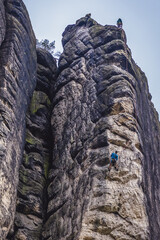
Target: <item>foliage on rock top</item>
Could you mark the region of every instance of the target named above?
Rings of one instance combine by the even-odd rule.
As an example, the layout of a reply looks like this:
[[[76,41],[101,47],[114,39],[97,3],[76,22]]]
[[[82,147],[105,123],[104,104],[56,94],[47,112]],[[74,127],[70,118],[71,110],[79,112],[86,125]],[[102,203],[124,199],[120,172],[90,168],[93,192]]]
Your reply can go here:
[[[55,47],[55,41],[50,42],[48,41],[50,40],[46,39],[39,41],[37,38],[36,40],[36,44],[37,48],[41,48],[44,49],[49,52],[54,56],[59,58],[59,57],[61,54],[61,52],[57,51],[58,52],[54,53]]]

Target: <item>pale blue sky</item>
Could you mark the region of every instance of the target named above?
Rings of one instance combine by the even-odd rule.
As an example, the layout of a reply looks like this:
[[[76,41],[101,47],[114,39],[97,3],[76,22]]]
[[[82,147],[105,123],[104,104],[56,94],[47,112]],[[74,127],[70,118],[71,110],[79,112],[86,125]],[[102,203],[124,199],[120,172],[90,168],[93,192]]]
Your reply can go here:
[[[126,33],[128,45],[132,52],[132,55],[135,61],[145,73],[148,79],[149,87],[153,102],[160,116],[160,59],[160,0],[82,0],[78,1],[74,0],[34,0],[23,0],[28,10],[34,31],[37,39],[41,40],[46,38],[51,41],[55,40],[56,44],[56,51],[62,51],[61,40],[63,31],[67,25],[74,24],[76,20],[84,16],[88,13],[91,13],[92,18],[102,25],[114,25],[119,17],[123,19],[123,27]]]

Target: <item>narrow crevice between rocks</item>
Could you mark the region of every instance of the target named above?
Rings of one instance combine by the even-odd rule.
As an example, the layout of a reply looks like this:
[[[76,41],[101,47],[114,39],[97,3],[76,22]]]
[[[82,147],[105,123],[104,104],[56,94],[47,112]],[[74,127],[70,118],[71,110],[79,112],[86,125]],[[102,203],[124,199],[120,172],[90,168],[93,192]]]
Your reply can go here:
[[[47,51],[38,48],[37,53],[38,58],[37,71],[37,84],[32,97],[26,116],[26,135],[23,159],[19,173],[19,183],[17,197],[17,205],[14,223],[14,230],[12,229],[8,235],[9,240],[31,239],[38,240],[42,239],[43,226],[47,218],[48,196],[47,190],[49,182],[48,181],[48,175],[50,170],[52,158],[52,133],[50,120],[53,106],[52,103],[53,95],[52,95],[56,72],[56,63],[54,59]],[[44,75],[48,76],[43,83],[41,78],[38,77],[42,74],[39,62],[44,65],[43,71]]]

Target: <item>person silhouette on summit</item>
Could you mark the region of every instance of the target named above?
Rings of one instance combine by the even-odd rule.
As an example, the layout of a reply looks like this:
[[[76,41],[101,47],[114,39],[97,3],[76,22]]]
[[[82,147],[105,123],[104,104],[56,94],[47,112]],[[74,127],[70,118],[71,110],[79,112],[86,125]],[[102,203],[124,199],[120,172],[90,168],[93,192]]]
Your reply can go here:
[[[114,154],[114,151],[111,155],[111,157],[110,164],[108,170],[110,171],[112,166],[114,166],[117,172],[118,170],[117,164],[118,158],[118,154],[116,153],[118,153],[116,150]]]
[[[121,18],[120,17],[117,21],[117,26],[118,28],[122,28],[123,23],[122,22]]]

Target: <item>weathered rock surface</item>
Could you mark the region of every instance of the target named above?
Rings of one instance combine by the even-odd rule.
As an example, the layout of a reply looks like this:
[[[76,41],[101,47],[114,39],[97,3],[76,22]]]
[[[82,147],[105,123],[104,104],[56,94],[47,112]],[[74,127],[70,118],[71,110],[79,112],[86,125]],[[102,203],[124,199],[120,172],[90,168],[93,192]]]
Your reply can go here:
[[[159,240],[160,232],[160,178],[160,125],[157,113],[152,103],[145,75],[132,59],[131,52],[126,43],[126,37],[124,31],[114,26],[102,26],[93,20],[89,14],[66,28],[62,40],[64,51],[61,55],[57,72],[55,59],[48,53],[39,49],[36,57],[35,39],[26,9],[21,0],[0,0],[0,9],[0,124],[0,156],[1,160],[0,175],[0,239],[17,240],[117,240]],[[119,160],[118,165],[119,170],[112,169],[108,173],[108,166],[111,153],[118,149]]]
[[[1,0],[0,3],[0,137],[0,184],[0,240],[6,239],[6,236],[13,223],[15,211],[19,168],[23,152],[25,128],[26,110],[27,109],[29,100],[35,87],[36,79],[36,61],[35,38],[25,6],[20,0]]]
[[[53,147],[53,160],[49,174],[48,199],[48,218],[45,224],[43,235],[43,239],[88,240],[94,240],[115,239],[119,240],[144,239],[158,239],[160,229],[159,224],[160,215],[154,216],[159,210],[159,186],[152,188],[160,173],[159,164],[159,138],[160,134],[158,118],[150,100],[147,82],[145,75],[133,61],[130,50],[126,44],[126,39],[124,31],[114,26],[101,26],[88,16],[77,21],[75,25],[69,25],[63,35],[64,52],[61,56],[59,64],[59,75],[55,84],[55,96],[53,100],[54,106],[52,115]],[[119,172],[112,169],[109,174],[107,170],[110,156],[113,150],[118,150],[119,158]],[[154,153],[151,160],[152,150]],[[152,221],[155,216],[156,221]],[[156,129],[157,133],[152,128]]]
[[[138,104],[137,109],[137,118],[139,122],[139,133],[141,137],[142,141],[142,151],[144,156],[143,161],[143,178],[142,187],[143,187],[147,202],[146,203],[147,212],[149,220],[150,232],[150,239],[156,240],[160,238],[160,180],[160,125],[157,112],[156,112],[150,99],[151,96],[147,97],[147,91],[145,88],[146,83],[144,75],[143,73],[140,80],[140,86],[137,90],[137,96],[138,94],[137,100]]]
[[[37,240],[41,239],[42,227],[46,217],[47,199],[47,194],[46,190],[47,186],[48,171],[52,157],[51,146],[52,140],[50,122],[52,106],[52,86],[55,80],[56,66],[55,60],[51,54],[41,49],[38,49],[37,54],[37,85],[32,97],[30,105],[27,113],[26,126],[26,141],[23,162],[20,171],[17,204],[17,208],[15,220],[14,233],[11,239],[23,240],[24,239],[32,239]]]

